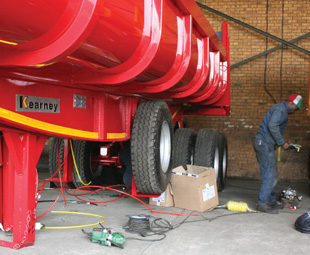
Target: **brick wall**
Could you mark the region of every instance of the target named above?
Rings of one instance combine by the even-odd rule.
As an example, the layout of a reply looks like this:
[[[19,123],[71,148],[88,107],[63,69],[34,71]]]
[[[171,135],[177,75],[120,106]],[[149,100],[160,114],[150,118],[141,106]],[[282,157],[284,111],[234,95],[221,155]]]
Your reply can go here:
[[[274,103],[273,99],[267,94],[264,84],[265,72],[265,57],[262,57],[231,70],[231,116],[227,117],[205,116],[186,116],[184,120],[187,126],[198,130],[202,128],[213,128],[226,133],[229,145],[229,166],[228,175],[232,177],[238,177],[260,179],[260,173],[253,146],[253,139],[265,114]],[[310,142],[310,118],[306,115],[308,87],[309,56],[294,49],[286,47],[283,51],[282,72],[282,88],[280,75],[281,69],[281,49],[268,55],[266,78],[267,87],[270,93],[275,99],[277,103],[291,94],[301,94],[304,99],[302,110],[293,115],[289,116],[289,123],[283,137],[303,146],[300,154],[293,151],[281,151],[281,162],[278,163],[279,175],[279,180],[298,180],[303,181],[307,180],[307,165]],[[227,21],[229,29],[231,65],[260,53],[266,50],[266,37],[216,15],[208,11],[204,11],[207,18],[216,31],[221,30],[222,21]],[[199,2],[260,29],[266,31],[266,1],[238,0],[204,1],[200,0]],[[309,32],[310,22],[310,0],[284,0],[283,39],[289,41]],[[280,38],[282,34],[282,1],[276,0],[269,0],[268,32]],[[294,44],[310,51],[310,36]],[[278,42],[268,39],[268,49],[278,46]]]

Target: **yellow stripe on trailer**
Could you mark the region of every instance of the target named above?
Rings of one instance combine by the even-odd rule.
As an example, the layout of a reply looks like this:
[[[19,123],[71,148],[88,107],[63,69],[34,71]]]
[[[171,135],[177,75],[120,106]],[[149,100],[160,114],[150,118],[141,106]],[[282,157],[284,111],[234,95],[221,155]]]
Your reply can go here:
[[[119,139],[126,138],[126,133],[107,133],[107,139]]]
[[[99,137],[99,133],[97,132],[91,132],[82,130],[74,129],[45,122],[41,121],[28,117],[22,115],[2,108],[0,108],[0,118],[1,118],[20,124],[41,130],[48,132],[56,133],[64,135],[90,139],[98,139]]]

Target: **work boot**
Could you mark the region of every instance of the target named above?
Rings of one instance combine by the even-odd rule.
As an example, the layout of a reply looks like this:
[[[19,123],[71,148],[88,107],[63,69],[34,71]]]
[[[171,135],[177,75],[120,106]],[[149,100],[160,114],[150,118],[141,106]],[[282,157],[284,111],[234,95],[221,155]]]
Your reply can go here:
[[[277,208],[273,208],[268,205],[257,205],[257,211],[262,212],[268,213],[271,214],[278,214],[278,210]]]
[[[278,209],[283,209],[284,208],[284,204],[281,202],[275,201],[273,201],[269,203],[269,207],[271,208]]]

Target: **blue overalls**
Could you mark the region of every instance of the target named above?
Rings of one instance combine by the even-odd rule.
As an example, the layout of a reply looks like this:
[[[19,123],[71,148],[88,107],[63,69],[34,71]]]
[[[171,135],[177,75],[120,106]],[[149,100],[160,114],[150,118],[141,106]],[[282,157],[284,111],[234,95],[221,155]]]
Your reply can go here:
[[[261,186],[259,194],[258,205],[264,206],[271,203],[275,202],[276,196],[274,190],[278,180],[278,172],[276,159],[274,150],[276,145],[281,147],[285,142],[282,136],[288,122],[288,115],[290,111],[286,102],[283,102],[273,105],[267,113],[259,128],[259,131],[255,137],[254,142],[254,147],[259,164],[261,173]]]

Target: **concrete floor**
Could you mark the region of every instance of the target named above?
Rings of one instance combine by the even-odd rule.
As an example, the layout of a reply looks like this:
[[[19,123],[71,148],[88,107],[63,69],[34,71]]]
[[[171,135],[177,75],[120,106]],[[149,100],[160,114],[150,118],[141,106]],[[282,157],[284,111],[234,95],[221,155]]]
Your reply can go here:
[[[210,254],[290,254],[310,254],[310,235],[300,233],[294,229],[294,223],[299,216],[310,210],[310,194],[307,184],[289,183],[280,183],[277,187],[277,192],[289,187],[296,190],[298,194],[303,196],[301,209],[294,211],[287,208],[282,210],[276,215],[261,213],[238,213],[222,209],[216,209],[210,212],[203,213],[204,218],[214,219],[210,222],[200,217],[190,217],[180,227],[168,232],[164,240],[156,242],[150,242],[127,239],[123,249],[112,247],[101,246],[90,241],[86,235],[82,234],[81,229],[50,230],[46,229],[36,231],[36,240],[34,246],[23,248],[17,251],[6,248],[0,248],[0,254],[9,254],[31,255],[35,254],[46,255],[50,254],[73,255],[89,254],[93,255],[100,254],[124,254],[128,255],[169,254],[188,254],[193,255]],[[131,237],[147,239],[134,234],[129,234],[122,229],[128,221],[127,214],[143,214],[150,215],[149,210],[141,203],[131,198],[124,198],[113,203],[95,205],[81,204],[69,204],[65,207],[63,202],[58,202],[52,210],[92,213],[106,217],[104,226],[124,233],[127,238]],[[219,193],[220,204],[224,204],[231,200],[239,202],[245,202],[254,210],[260,183],[256,181],[234,180],[228,180],[226,189]],[[39,222],[47,226],[66,226],[90,224],[98,221],[98,217],[49,213]],[[58,194],[62,200],[60,191],[51,190],[43,192],[41,200],[55,200]],[[161,217],[167,219],[174,225],[184,220],[186,217],[157,214],[153,214],[154,217]],[[106,191],[100,195],[88,195],[88,199],[100,201],[109,200],[112,193]],[[167,208],[152,206],[154,210],[165,212],[180,213],[189,213],[189,211],[176,208]],[[47,202],[38,204],[37,215],[44,213],[51,204]],[[0,240],[11,240],[8,234],[0,232]],[[47,173],[40,171],[39,178],[46,178]],[[66,200],[73,200],[75,198],[67,195]],[[93,227],[86,227],[85,230],[90,232]],[[146,203],[149,199],[143,199]]]

